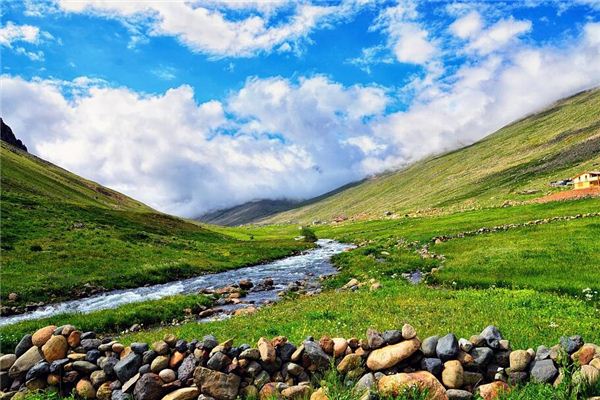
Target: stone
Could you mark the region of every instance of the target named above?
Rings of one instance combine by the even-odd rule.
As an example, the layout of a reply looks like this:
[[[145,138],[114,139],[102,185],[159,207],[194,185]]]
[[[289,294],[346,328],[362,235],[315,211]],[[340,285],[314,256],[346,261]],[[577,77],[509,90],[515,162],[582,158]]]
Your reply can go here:
[[[470,341],[464,338],[460,338],[458,342],[460,350],[469,353],[474,346],[473,345]]]
[[[232,374],[227,374],[201,367],[197,367],[194,373],[194,381],[197,387],[201,388],[202,394],[213,397],[217,400],[235,400],[238,394],[241,381],[241,379],[238,375]]]
[[[121,388],[124,393],[132,392],[135,386],[135,385],[140,378],[142,374],[138,373],[135,374],[135,375],[130,378],[130,379],[123,383]]]
[[[329,400],[329,398],[324,388],[322,387],[312,393],[310,399],[311,400]]]
[[[111,395],[111,400],[132,400],[132,395],[121,390],[113,390],[112,394]]]
[[[130,344],[130,347],[133,352],[137,354],[142,354],[150,349],[147,343],[145,343],[135,342]],[[113,351],[115,350],[113,344]],[[121,351],[123,350],[122,348]]]
[[[15,362],[17,358],[16,354],[6,354],[0,357],[0,371],[6,371],[10,369]]]
[[[503,393],[507,393],[510,391],[510,387],[506,383],[502,381],[496,381],[491,383],[479,386],[478,391],[483,400],[494,400],[498,398]]]
[[[67,358],[72,361],[81,361],[85,360],[86,356],[86,354],[84,353],[71,353],[67,355]]]
[[[48,386],[47,385],[46,379],[42,379],[37,378],[26,381],[25,387],[26,387],[28,391],[33,392],[39,391],[44,389]]]
[[[229,364],[230,364],[232,360],[225,354],[220,352],[217,352],[209,359],[206,365],[208,368],[219,371],[224,371]]]
[[[523,371],[510,371],[508,374],[508,381],[509,385],[514,386],[526,383],[527,380],[529,376],[527,372]]]
[[[402,332],[399,330],[387,330],[385,331],[384,331],[382,336],[384,341],[386,345],[390,345],[395,344],[401,341],[402,339]]]
[[[268,372],[263,370],[259,373],[258,373],[253,382],[255,386],[260,389],[266,384],[270,382],[270,376]]]
[[[78,396],[84,399],[94,399],[96,396],[96,392],[93,386],[90,381],[85,379],[80,379],[82,380],[79,380],[75,388],[75,390]]]
[[[451,360],[444,363],[444,368],[442,372],[442,382],[447,388],[456,389],[462,387],[463,383],[463,373],[464,371],[461,363],[457,360]]]
[[[381,334],[377,331],[373,329],[369,328],[367,331],[367,339],[368,347],[371,349],[377,349],[383,346],[385,342]]]
[[[164,369],[159,372],[159,376],[163,382],[168,383],[175,381],[177,378],[175,371],[171,369]]]
[[[552,383],[558,374],[558,370],[554,363],[550,358],[545,360],[537,360],[532,363],[530,372],[532,380],[541,383]]]
[[[345,354],[347,347],[348,349],[348,344],[345,338],[333,338],[333,354],[334,358],[337,358]]]
[[[276,383],[268,383],[263,386],[260,390],[259,395],[259,400],[276,400],[281,399],[282,396],[281,396]]]
[[[417,338],[412,339],[378,349],[375,350],[370,353],[367,359],[367,367],[373,371],[378,371],[390,368],[402,361],[408,358],[418,350],[421,344]]]
[[[582,347],[584,343],[582,337],[578,335],[568,337],[564,336],[560,338],[560,344],[563,350],[570,355],[577,351],[578,349]]]
[[[117,377],[121,382],[125,382],[135,375],[142,364],[142,356],[139,355],[132,352],[118,362],[114,367],[114,371]]]
[[[405,340],[409,340],[414,338],[418,335],[414,327],[409,324],[404,324],[402,328],[402,338]]]
[[[484,381],[483,374],[478,372],[468,371],[464,371],[463,374],[463,384],[469,386],[475,386],[483,382]]]
[[[421,350],[422,351],[425,357],[429,357],[430,358],[435,357],[437,356],[436,351],[437,344],[439,339],[439,336],[431,336],[422,341]]]
[[[296,386],[291,386],[282,390],[281,393],[282,396],[287,399],[303,399],[308,398],[311,391],[310,387],[301,385],[294,385]]]
[[[422,391],[427,391],[427,400],[448,400],[445,389],[441,383],[430,373],[423,371],[411,373],[401,373],[383,376],[378,382],[378,386],[379,394],[384,397],[397,397],[405,390],[412,387],[416,387]]]
[[[94,349],[87,351],[85,360],[90,362],[93,363],[97,363],[97,362],[100,358],[102,355],[102,353],[98,350]]]
[[[67,338],[68,343],[71,348],[75,348],[80,345],[81,338],[81,334],[83,334],[79,331],[76,330],[71,332]]]
[[[493,326],[488,326],[482,331],[480,335],[485,341],[488,347],[494,349],[498,349],[500,345],[500,340],[502,340],[501,334],[497,327]]]
[[[441,360],[437,358],[423,358],[420,365],[422,370],[426,371],[438,377],[440,377],[442,372],[443,364]]]
[[[473,358],[473,365],[479,368],[483,368],[492,362],[494,358],[494,354],[493,350],[487,347],[476,347],[471,350],[470,354]]]
[[[332,361],[331,357],[326,354],[317,343],[310,341],[305,341],[303,344],[304,351],[303,352],[303,358],[310,363],[312,368],[315,370],[319,370],[323,371],[328,369],[330,366]]]
[[[113,390],[112,390],[110,382],[105,382],[99,386],[96,392],[96,398],[99,400],[111,400]]]
[[[338,365],[336,370],[341,374],[345,374],[352,370],[360,367],[362,358],[360,355],[350,353],[346,355]]]
[[[133,396],[135,400],[160,400],[165,392],[162,387],[163,383],[159,376],[153,373],[146,373],[140,377],[136,384],[133,392]]]
[[[263,337],[262,336],[259,340],[257,345],[260,355],[262,361],[268,363],[274,363],[276,356],[276,352],[274,347],[271,342]]]
[[[599,370],[600,370],[600,358],[595,358],[588,364],[594,367]]]
[[[198,398],[200,391],[197,387],[189,387],[185,388],[178,389],[164,396],[161,400],[194,400]]]
[[[261,358],[259,349],[254,348],[250,348],[241,352],[239,358],[241,359],[258,360]]]
[[[66,338],[61,335],[56,336],[52,336],[42,347],[42,351],[47,362],[51,362],[59,359],[63,359],[67,356],[68,344]]]
[[[22,355],[33,346],[32,339],[32,335],[28,334],[23,336],[15,348],[15,354],[18,359],[21,355]]]
[[[169,345],[164,341],[158,341],[154,343],[153,342],[152,349],[159,355],[164,355],[168,354],[169,350]]]
[[[93,338],[89,338],[87,339],[82,339],[80,345],[82,348],[83,346],[84,351],[87,352],[91,350],[97,350],[101,343],[102,345],[101,340]]]
[[[296,350],[296,348],[292,343],[286,342],[277,347],[277,355],[281,358],[282,362],[285,362],[290,361],[292,356]]]
[[[95,364],[91,363],[87,361],[74,361],[72,365],[73,370],[75,370],[83,374],[89,375],[90,374],[95,371],[99,369],[99,367]]]
[[[49,325],[36,331],[32,336],[32,345],[40,347],[44,345],[52,336],[56,328],[57,327],[53,325]]]
[[[473,346],[478,347],[485,346],[486,344],[486,342],[484,338],[480,335],[474,335],[470,337],[469,340],[473,345]]]
[[[374,376],[373,373],[367,373],[364,375],[358,380],[353,389],[354,393],[358,393],[359,394],[366,392],[370,392],[376,385],[376,381]]]
[[[106,382],[108,378],[107,377],[103,370],[98,370],[93,372],[90,375],[90,380],[92,384],[94,387],[98,387],[102,384]]]
[[[152,362],[150,368],[152,372],[157,373],[164,369],[168,368],[169,364],[169,357],[165,356],[157,356]]]
[[[516,372],[525,371],[530,363],[532,358],[530,353],[524,350],[515,350],[510,353],[510,370]]]
[[[119,343],[114,343],[112,346],[112,351],[118,354],[120,354],[125,348],[125,346],[123,344]],[[147,347],[147,344],[146,345]]]
[[[446,361],[452,359],[457,355],[459,350],[457,338],[454,334],[450,333],[440,338],[437,343],[436,350],[437,358],[439,358],[443,361]]]
[[[240,396],[244,399],[254,399],[258,398],[259,392],[257,387],[253,385],[249,385],[244,387],[240,390]]]
[[[43,360],[43,356],[38,347],[34,346],[27,350],[24,354],[17,358],[9,370],[9,376],[14,379],[20,376],[25,374],[29,369],[39,362]]]
[[[455,389],[449,389],[445,392],[449,400],[469,400],[473,398],[473,396],[471,392],[465,390]]]
[[[65,365],[72,361],[71,360],[67,358],[63,358],[63,359],[53,361],[50,365],[49,372],[52,374],[62,374]]]
[[[333,354],[334,344],[333,339],[328,336],[324,336],[320,338],[319,343],[319,344],[324,352],[328,354]]]
[[[536,351],[535,360],[542,360],[550,358],[550,356],[551,350],[545,346],[541,345],[539,345]]]
[[[178,351],[174,351],[169,361],[169,367],[174,369],[178,367],[183,360],[185,358],[186,354]]]
[[[27,371],[26,377],[25,380],[28,381],[32,379],[44,378],[44,380],[49,373],[49,363],[44,361],[41,361],[36,364],[31,368]]]
[[[188,355],[182,362],[177,371],[178,379],[184,382],[193,377],[194,370],[196,366],[196,358],[192,355]]]
[[[596,386],[600,379],[600,371],[594,367],[590,365],[583,365],[580,370],[575,373],[573,378],[576,383],[580,381],[590,388]]]
[[[578,350],[571,355],[572,360],[579,365],[585,365],[589,364],[594,357],[597,351],[595,345],[585,344]]]

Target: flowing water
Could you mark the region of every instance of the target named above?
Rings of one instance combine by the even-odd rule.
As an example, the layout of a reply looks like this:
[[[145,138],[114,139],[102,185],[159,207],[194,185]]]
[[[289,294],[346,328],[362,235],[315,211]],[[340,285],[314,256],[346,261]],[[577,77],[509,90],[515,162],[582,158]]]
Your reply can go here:
[[[0,327],[23,321],[44,318],[65,313],[89,313],[95,311],[114,308],[127,304],[144,301],[155,300],[172,295],[197,293],[203,289],[214,289],[234,284],[245,278],[256,284],[268,278],[273,279],[273,286],[261,291],[251,290],[243,300],[246,303],[258,305],[277,300],[279,292],[298,281],[307,281],[307,286],[316,286],[320,276],[333,274],[337,272],[330,261],[331,257],[355,246],[337,242],[332,240],[322,239],[317,241],[318,247],[306,251],[301,254],[264,264],[195,277],[163,284],[142,287],[131,289],[111,291],[91,297],[48,305],[31,312],[0,318]],[[235,308],[230,305],[222,308]]]

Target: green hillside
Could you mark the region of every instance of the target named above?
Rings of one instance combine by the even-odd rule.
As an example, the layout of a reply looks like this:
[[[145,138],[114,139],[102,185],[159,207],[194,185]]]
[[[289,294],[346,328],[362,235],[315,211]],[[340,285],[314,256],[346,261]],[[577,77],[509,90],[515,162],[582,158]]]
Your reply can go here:
[[[420,161],[400,171],[381,175],[317,202],[275,215],[263,221],[268,223],[324,221],[331,221],[337,217],[358,218],[382,218],[388,210],[400,216],[406,213],[432,213],[457,211],[474,208],[500,206],[508,201],[512,203],[524,202],[557,190],[549,186],[550,181],[568,178],[584,170],[600,168],[600,89],[594,89],[560,101],[545,110],[510,124],[473,145],[445,154]]]
[[[149,283],[159,283],[200,274],[248,265],[287,255],[309,245],[288,239],[246,241],[235,238],[222,230],[217,232],[204,225],[160,213],[122,194],[77,176],[54,165],[2,142],[0,164],[0,199],[2,239],[1,243],[0,294],[4,306],[22,306],[32,302],[61,300],[93,294],[97,291],[139,286]],[[17,293],[18,299],[12,302],[5,301],[10,293]]]

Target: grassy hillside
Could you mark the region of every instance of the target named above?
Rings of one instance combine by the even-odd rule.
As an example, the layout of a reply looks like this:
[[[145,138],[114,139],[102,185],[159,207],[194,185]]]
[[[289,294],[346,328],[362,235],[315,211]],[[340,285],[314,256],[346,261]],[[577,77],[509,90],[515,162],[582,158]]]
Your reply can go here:
[[[244,266],[284,256],[308,245],[291,240],[291,236],[278,240],[241,240],[228,235],[225,231],[217,232],[199,224],[157,212],[145,205],[126,196],[68,172],[40,159],[2,143],[0,164],[2,248],[0,275],[0,297],[5,305],[22,305],[33,302],[62,300],[68,298],[88,295],[97,290],[133,287],[149,283],[158,283],[199,274]],[[12,291],[19,296],[16,302],[4,302]]]
[[[294,208],[299,202],[288,200],[271,200],[265,199],[245,203],[234,207],[214,211],[206,213],[197,218],[198,221],[225,226],[235,226],[245,224],[257,220],[259,220],[271,215]]]
[[[564,99],[543,111],[511,124],[471,146],[418,162],[403,170],[378,176],[360,184],[316,202],[273,216],[263,221],[268,223],[324,221],[330,221],[339,216],[362,218],[382,218],[387,210],[399,215],[416,212],[447,212],[474,208],[499,206],[507,201],[524,202],[559,189],[554,189],[549,186],[550,181],[567,178],[586,170],[600,168],[600,88]]]

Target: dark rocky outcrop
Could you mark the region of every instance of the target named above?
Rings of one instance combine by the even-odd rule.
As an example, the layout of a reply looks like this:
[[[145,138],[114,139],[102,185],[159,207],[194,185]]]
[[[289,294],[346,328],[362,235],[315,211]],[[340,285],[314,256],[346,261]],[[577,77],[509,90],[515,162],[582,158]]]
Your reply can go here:
[[[23,151],[27,152],[27,148],[21,140],[17,139],[12,130],[9,126],[5,124],[2,118],[0,118],[1,132],[1,140]]]

